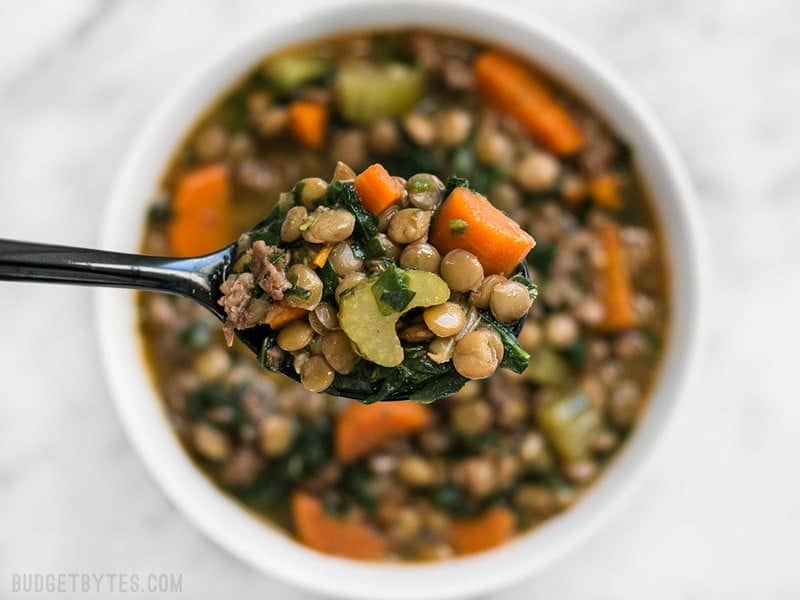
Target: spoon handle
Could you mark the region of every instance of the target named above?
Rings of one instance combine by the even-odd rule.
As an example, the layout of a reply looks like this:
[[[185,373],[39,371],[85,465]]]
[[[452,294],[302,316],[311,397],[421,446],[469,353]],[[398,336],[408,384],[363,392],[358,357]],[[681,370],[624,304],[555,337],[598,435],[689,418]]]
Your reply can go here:
[[[139,255],[20,241],[0,239],[0,281],[25,281],[129,288],[160,291],[187,296],[214,309],[214,298],[218,284],[215,267],[230,260],[232,251],[229,247],[207,256],[188,258],[175,258]]]

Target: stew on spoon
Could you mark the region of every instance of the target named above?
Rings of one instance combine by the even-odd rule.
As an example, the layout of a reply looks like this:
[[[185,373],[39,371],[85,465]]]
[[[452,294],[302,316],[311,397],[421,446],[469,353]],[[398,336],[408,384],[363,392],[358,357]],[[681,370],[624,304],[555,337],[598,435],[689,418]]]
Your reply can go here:
[[[293,367],[305,389],[379,401],[391,396],[430,401],[455,393],[469,380],[489,378],[499,366],[521,373],[527,368],[528,354],[519,346],[511,326],[527,315],[538,290],[518,269],[536,242],[520,226],[468,187],[468,181],[452,178],[447,187],[433,174],[415,174],[407,180],[391,176],[381,164],[373,164],[357,176],[345,163],[338,164],[331,184],[319,178],[303,179],[282,195],[268,218],[239,239],[239,255],[221,289],[227,319],[223,329],[229,347],[234,341],[233,331],[268,324],[271,333],[265,337],[260,358],[264,367],[284,372]]]

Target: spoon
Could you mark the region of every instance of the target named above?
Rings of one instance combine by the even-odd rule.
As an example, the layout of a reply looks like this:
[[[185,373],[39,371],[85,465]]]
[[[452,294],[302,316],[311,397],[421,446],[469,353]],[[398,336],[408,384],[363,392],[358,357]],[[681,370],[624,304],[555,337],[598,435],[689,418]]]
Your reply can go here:
[[[186,297],[202,305],[223,322],[227,316],[218,301],[221,296],[220,285],[224,282],[237,255],[237,242],[204,256],[181,258],[140,255],[11,240],[0,239],[0,281],[20,281],[128,288],[169,293]],[[264,324],[251,328],[235,331],[235,336],[259,358],[264,340],[273,331]],[[331,393],[363,401],[369,395],[360,390],[337,390]],[[300,377],[290,365],[283,365],[279,372],[298,382]],[[510,327],[517,337],[525,321],[525,316]],[[517,270],[527,278],[528,274],[527,266],[523,261]],[[385,400],[398,400],[403,398],[390,396]]]

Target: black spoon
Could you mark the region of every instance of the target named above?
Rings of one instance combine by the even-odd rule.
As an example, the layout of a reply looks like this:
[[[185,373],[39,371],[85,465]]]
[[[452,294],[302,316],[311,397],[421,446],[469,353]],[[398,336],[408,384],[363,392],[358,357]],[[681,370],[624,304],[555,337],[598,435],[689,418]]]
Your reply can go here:
[[[226,316],[218,301],[221,296],[220,285],[224,282],[237,255],[237,242],[212,253],[200,257],[178,258],[138,255],[29,242],[0,239],[0,281],[23,281],[127,288],[163,292],[187,297],[202,305],[224,322]],[[236,336],[258,357],[261,353],[264,340],[273,331],[264,324],[235,332]],[[288,363],[279,370],[283,374],[299,382],[299,376]],[[341,395],[363,401],[369,394],[354,390]],[[517,337],[525,320],[524,316],[510,328]],[[523,261],[516,272],[528,276],[527,267]],[[391,396],[385,400],[405,399]]]

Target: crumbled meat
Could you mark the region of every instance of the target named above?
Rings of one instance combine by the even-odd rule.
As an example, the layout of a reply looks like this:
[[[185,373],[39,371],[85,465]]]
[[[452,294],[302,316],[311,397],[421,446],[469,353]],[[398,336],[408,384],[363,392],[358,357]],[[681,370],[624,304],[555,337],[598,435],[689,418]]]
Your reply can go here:
[[[303,91],[302,94],[303,99],[309,101],[314,102],[318,104],[327,105],[331,104],[334,98],[333,92],[329,88],[321,87],[316,87],[312,88],[309,88]]]
[[[474,77],[470,64],[472,59],[472,53],[469,46],[456,42],[442,44],[433,37],[426,34],[413,35],[410,42],[411,49],[418,65],[427,71],[438,74],[449,88],[456,90],[465,91],[473,89],[475,84]]]
[[[255,286],[255,280],[252,272],[230,275],[220,287],[222,296],[218,302],[224,309],[228,319],[223,326],[223,331],[228,346],[232,346],[234,329],[244,327],[247,322],[247,307],[252,297]]]
[[[284,296],[284,291],[290,289],[291,285],[286,277],[285,268],[288,262],[288,254],[274,246],[267,246],[264,241],[259,240],[255,242],[250,250],[251,254],[250,267],[258,286],[274,301],[281,301]]]
[[[473,72],[469,65],[464,61],[456,58],[448,58],[444,63],[442,67],[442,73],[445,83],[452,89],[464,91],[473,89],[475,85]]]
[[[601,175],[611,169],[613,162],[617,156],[618,148],[611,133],[606,129],[600,121],[592,117],[579,118],[579,125],[584,134],[584,145],[577,157],[578,162],[584,171],[590,175],[595,176]]]
[[[252,484],[258,474],[264,466],[264,460],[255,450],[250,447],[244,446],[237,450],[223,465],[220,474],[220,478],[223,483],[232,487],[245,487]]]
[[[237,174],[239,183],[246,188],[255,192],[266,194],[277,190],[280,185],[280,178],[273,168],[267,163],[253,159],[246,159],[240,163]]]
[[[247,272],[230,275],[220,287],[222,294],[219,304],[224,308],[227,318],[223,326],[223,332],[228,346],[232,345],[234,330],[252,327],[261,322],[271,306],[269,300],[276,302],[283,299],[285,290],[291,288],[285,272],[289,259],[288,251],[284,251],[274,246],[269,246],[262,240],[257,241],[247,250],[248,241],[239,238],[239,249],[246,249],[244,256],[251,272]],[[267,296],[262,298],[258,289],[263,290]]]
[[[413,35],[411,42],[411,48],[417,63],[425,70],[433,70],[439,67],[442,59],[441,53],[438,45],[432,36],[423,34]]]

